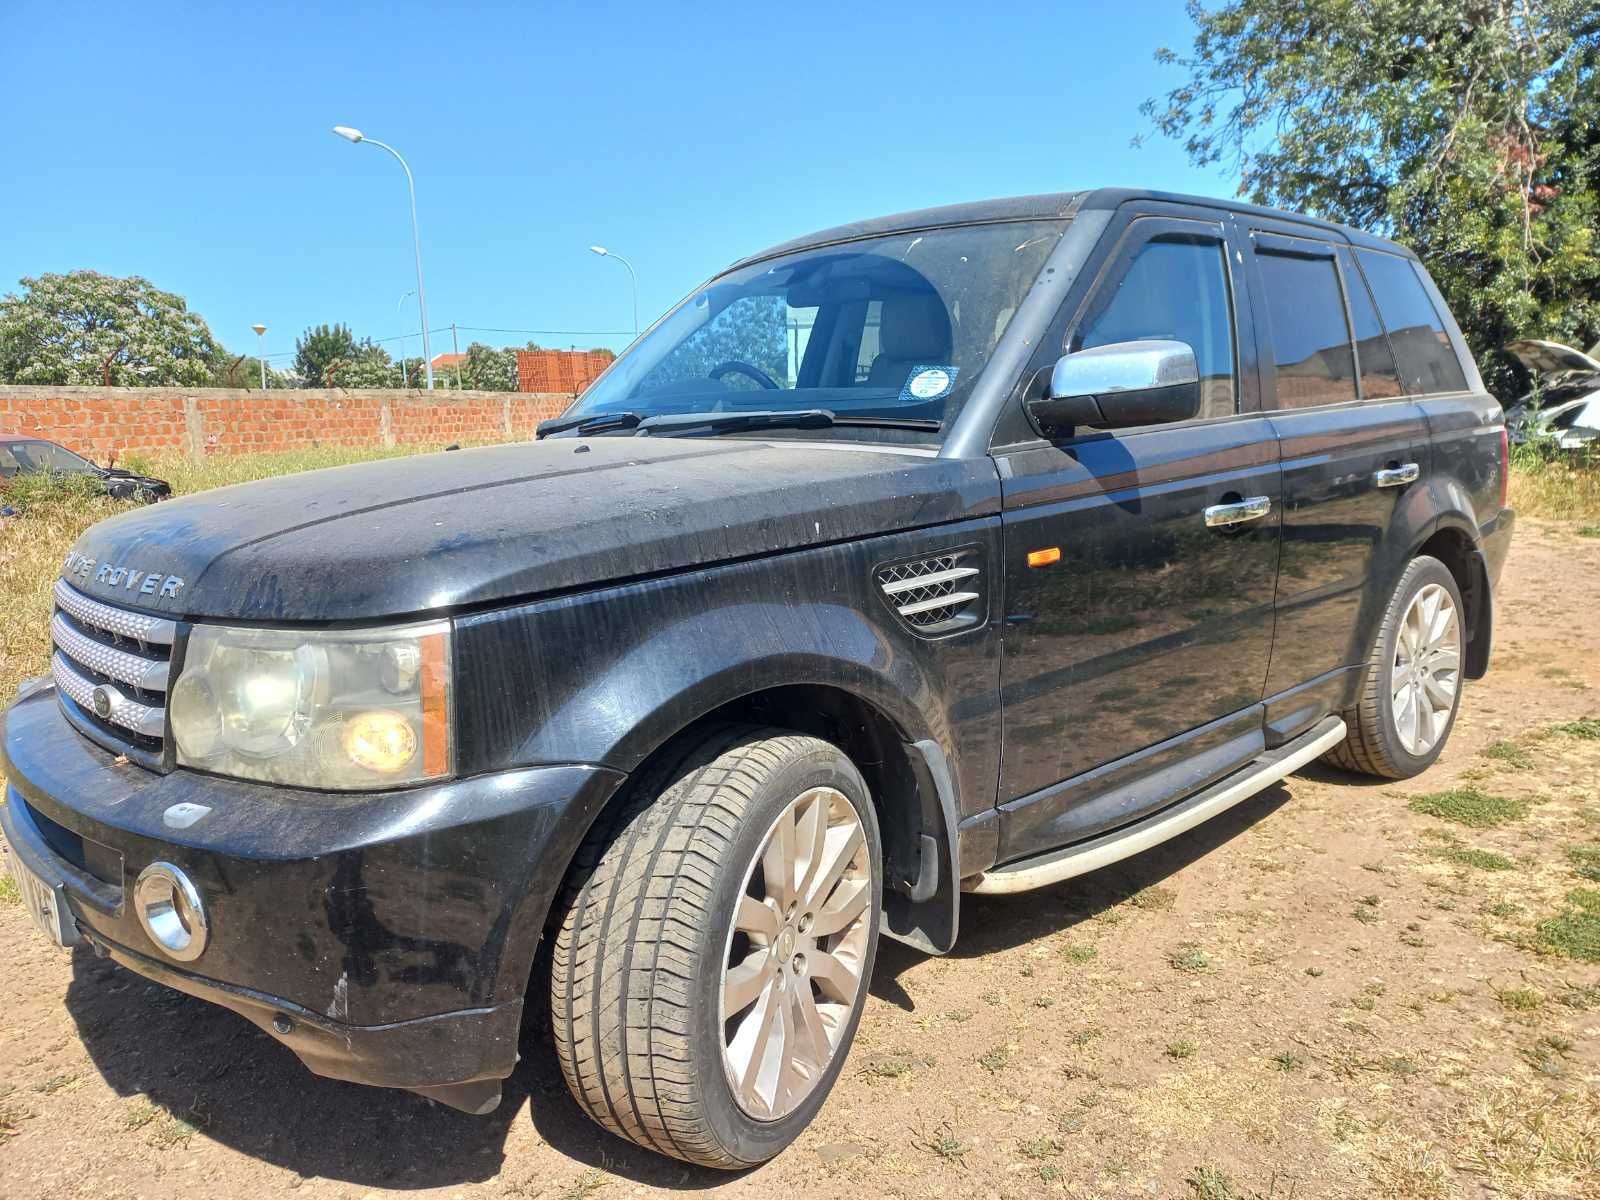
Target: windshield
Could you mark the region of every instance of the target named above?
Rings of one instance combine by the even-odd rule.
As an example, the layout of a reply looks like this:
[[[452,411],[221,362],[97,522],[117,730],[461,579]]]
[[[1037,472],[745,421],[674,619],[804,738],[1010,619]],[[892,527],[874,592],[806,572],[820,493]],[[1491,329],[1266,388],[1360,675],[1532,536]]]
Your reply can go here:
[[[60,446],[47,442],[11,442],[5,444],[0,455],[0,471],[9,476],[20,472],[26,473],[50,471],[64,473],[85,473],[93,470],[92,465],[76,454]]]
[[[729,272],[683,302],[623,356],[566,414],[568,419],[623,411],[648,416],[685,413],[825,410],[839,417],[934,421],[948,428],[1066,225],[1059,220],[953,227],[874,238],[780,256]],[[906,437],[938,437],[931,431]]]

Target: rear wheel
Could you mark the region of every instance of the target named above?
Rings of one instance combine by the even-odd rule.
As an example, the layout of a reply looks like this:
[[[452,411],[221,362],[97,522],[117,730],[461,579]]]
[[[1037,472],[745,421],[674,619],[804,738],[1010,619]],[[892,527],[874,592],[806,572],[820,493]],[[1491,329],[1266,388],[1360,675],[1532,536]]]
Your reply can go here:
[[[1451,731],[1460,702],[1464,643],[1464,609],[1455,579],[1440,560],[1421,555],[1406,566],[1379,627],[1369,656],[1358,706],[1344,714],[1348,729],[1346,740],[1328,754],[1328,759],[1340,767],[1388,778],[1406,778],[1422,772],[1439,757]]]
[[[684,746],[640,785],[615,825],[589,836],[567,887],[551,972],[552,1025],[564,1075],[580,1106],[601,1125],[650,1149],[706,1166],[741,1168],[768,1160],[790,1143],[813,1118],[838,1075],[860,1017],[875,954],[881,898],[881,849],[874,811],[860,774],[839,749],[819,739],[777,730],[723,727]]]

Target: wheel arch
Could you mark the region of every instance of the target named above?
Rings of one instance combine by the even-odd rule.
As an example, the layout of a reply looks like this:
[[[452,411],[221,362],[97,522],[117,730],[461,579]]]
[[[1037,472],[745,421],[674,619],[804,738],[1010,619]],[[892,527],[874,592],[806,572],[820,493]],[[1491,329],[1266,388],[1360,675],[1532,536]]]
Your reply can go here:
[[[1442,523],[1415,550],[1412,557],[1429,556],[1439,560],[1451,574],[1462,597],[1465,650],[1463,672],[1467,679],[1480,679],[1486,674],[1492,633],[1492,607],[1487,566],[1476,538],[1459,523]]]
[[[860,691],[834,683],[781,684],[678,709],[689,714],[672,730],[659,729],[653,745],[631,767],[628,780],[577,834],[560,869],[563,879],[574,869],[582,840],[629,802],[633,780],[651,778],[653,766],[673,753],[676,746],[701,734],[710,725],[737,723],[780,728],[815,736],[837,745],[861,773],[874,804],[883,844],[884,892],[883,933],[931,953],[946,953],[955,943],[960,895],[956,829],[958,808],[954,778],[940,743],[904,713],[895,715]]]

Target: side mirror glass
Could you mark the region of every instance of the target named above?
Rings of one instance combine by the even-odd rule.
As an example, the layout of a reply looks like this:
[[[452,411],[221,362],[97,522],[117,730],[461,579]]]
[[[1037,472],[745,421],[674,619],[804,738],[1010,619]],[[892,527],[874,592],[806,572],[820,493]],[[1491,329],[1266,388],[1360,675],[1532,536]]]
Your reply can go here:
[[[1116,429],[1186,420],[1198,414],[1200,397],[1199,374],[1194,352],[1188,344],[1168,339],[1115,343],[1064,355],[1055,363],[1046,395],[1028,402],[1028,413],[1045,436],[1060,437],[1080,425],[1101,429]]]

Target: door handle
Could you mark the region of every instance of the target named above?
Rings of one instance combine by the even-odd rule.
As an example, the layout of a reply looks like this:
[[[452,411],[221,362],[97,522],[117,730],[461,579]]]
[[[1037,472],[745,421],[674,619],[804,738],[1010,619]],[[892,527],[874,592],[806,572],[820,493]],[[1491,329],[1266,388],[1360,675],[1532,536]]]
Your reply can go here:
[[[1420,466],[1415,463],[1406,463],[1401,465],[1378,470],[1373,477],[1377,487],[1400,487],[1415,482],[1420,476]]]
[[[1236,502],[1219,504],[1207,507],[1204,511],[1205,522],[1208,527],[1226,527],[1265,517],[1271,510],[1271,499],[1265,495],[1246,498]]]

